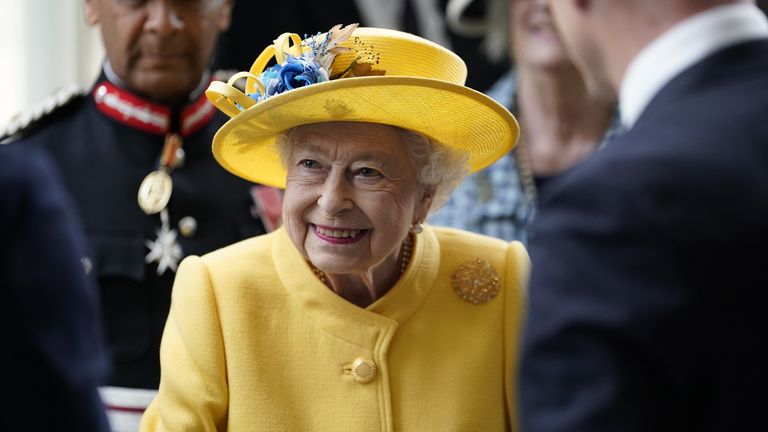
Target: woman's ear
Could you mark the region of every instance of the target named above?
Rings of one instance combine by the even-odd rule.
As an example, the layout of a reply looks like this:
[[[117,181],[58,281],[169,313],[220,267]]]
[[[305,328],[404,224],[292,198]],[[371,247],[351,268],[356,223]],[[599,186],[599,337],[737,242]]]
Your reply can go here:
[[[411,221],[411,225],[421,223],[425,221],[429,213],[434,197],[435,193],[435,189],[432,185],[428,187],[425,187],[420,200],[417,204],[414,213],[413,220]]]

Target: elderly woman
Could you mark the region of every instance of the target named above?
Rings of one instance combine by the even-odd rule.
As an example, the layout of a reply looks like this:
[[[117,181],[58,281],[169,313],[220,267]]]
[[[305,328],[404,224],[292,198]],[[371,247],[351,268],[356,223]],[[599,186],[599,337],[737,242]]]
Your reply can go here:
[[[236,75],[229,83],[212,83],[207,93],[214,104],[233,117],[217,134],[212,147],[217,160],[232,173],[261,184],[284,187],[283,228],[200,257],[188,257],[179,268],[161,350],[162,377],[158,396],[142,419],[142,430],[375,431],[480,431],[509,430],[515,422],[515,375],[518,341],[529,261],[522,245],[451,229],[435,229],[421,224],[432,209],[441,203],[465,174],[485,167],[510,150],[519,136],[513,115],[489,98],[463,86],[467,68],[456,55],[428,41],[402,32],[352,26],[302,40],[295,34],[283,34],[257,58],[250,72]],[[245,76],[245,94],[230,85]],[[273,55],[276,64],[264,70]]]

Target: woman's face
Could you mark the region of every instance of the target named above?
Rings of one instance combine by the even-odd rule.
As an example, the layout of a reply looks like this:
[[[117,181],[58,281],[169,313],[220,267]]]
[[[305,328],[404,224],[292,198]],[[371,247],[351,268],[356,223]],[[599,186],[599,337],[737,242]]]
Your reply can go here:
[[[365,272],[380,264],[395,266],[398,251],[411,225],[426,218],[431,200],[418,180],[415,169],[398,131],[393,127],[368,123],[332,122],[298,127],[292,137],[291,152],[287,162],[287,177],[283,208],[283,221],[292,241],[304,257],[326,273],[345,274]]]
[[[554,25],[547,0],[510,0],[509,6],[510,20],[510,36],[512,43],[513,55],[515,63],[520,66],[555,67],[572,64]]]

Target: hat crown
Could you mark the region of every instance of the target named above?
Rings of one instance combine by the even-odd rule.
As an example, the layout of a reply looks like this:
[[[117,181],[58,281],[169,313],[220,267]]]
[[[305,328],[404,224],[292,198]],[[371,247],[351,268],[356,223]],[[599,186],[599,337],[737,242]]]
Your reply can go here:
[[[375,68],[383,70],[385,76],[405,76],[437,79],[459,85],[464,85],[467,77],[467,68],[464,62],[459,56],[447,49],[433,42],[411,34],[394,30],[375,28],[357,28],[349,39],[340,44],[352,50],[340,54],[336,57],[332,67],[332,75],[340,73],[354,60],[361,57],[365,60],[366,56],[375,58]]]

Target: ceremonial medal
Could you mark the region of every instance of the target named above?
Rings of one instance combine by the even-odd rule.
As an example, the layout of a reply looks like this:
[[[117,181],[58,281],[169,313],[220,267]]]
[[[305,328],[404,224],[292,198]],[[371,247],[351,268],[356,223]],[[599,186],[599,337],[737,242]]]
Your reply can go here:
[[[178,164],[182,140],[177,134],[168,134],[165,139],[165,143],[160,158],[159,169],[148,174],[141,183],[138,193],[138,202],[141,209],[149,216],[160,212],[161,227],[156,230],[157,237],[154,241],[148,240],[144,242],[150,252],[144,257],[147,264],[157,263],[157,274],[161,275],[168,270],[175,271],[179,262],[183,256],[183,251],[177,241],[178,233],[175,229],[171,229],[169,214],[167,207],[172,193],[172,180],[170,173]]]
[[[148,174],[141,183],[138,193],[138,203],[140,207],[146,214],[150,215],[158,213],[166,207],[170,199],[172,191],[172,179],[169,174],[177,165],[179,161],[178,157],[181,153],[182,139],[176,134],[167,134],[164,145],[160,158],[159,169]]]
[[[176,230],[170,228],[168,212],[166,208],[161,211],[161,227],[156,232],[157,236],[156,240],[152,241],[147,240],[145,243],[150,252],[145,257],[145,263],[157,263],[157,274],[162,275],[165,271],[169,269],[175,272],[179,262],[183,258],[183,253],[181,247],[177,242],[177,238],[178,234]]]
[[[165,208],[170,199],[172,191],[172,178],[162,169],[150,173],[145,177],[140,186],[138,193],[138,203],[140,207],[146,214],[150,215],[158,213]]]

